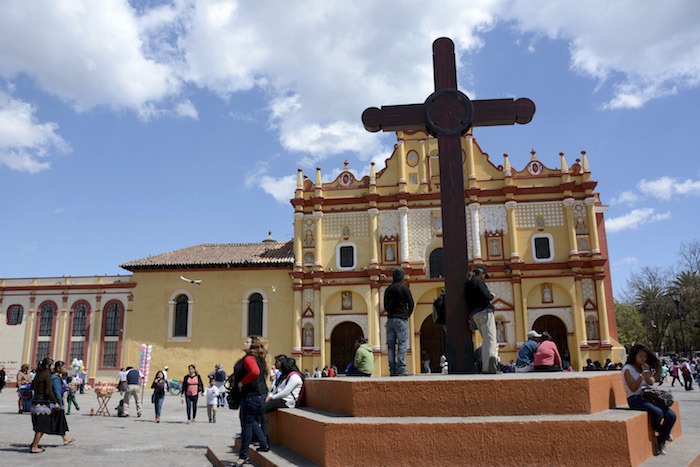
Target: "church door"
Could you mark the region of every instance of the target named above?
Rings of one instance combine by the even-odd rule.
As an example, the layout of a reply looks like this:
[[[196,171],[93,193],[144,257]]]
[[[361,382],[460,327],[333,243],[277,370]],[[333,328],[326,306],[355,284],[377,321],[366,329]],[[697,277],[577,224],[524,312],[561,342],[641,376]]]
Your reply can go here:
[[[355,349],[354,344],[355,339],[360,336],[364,336],[362,329],[356,324],[352,322],[344,322],[337,325],[333,330],[331,334],[331,364],[337,365],[338,373],[345,373],[346,368],[349,363],[354,360]]]
[[[430,361],[430,367],[432,372],[436,373],[440,373],[440,368],[439,364],[441,355],[445,354],[445,333],[441,325],[436,325],[431,314],[422,322],[420,333],[421,362],[425,360],[427,352],[427,357]],[[425,371],[421,364],[421,372]]]
[[[551,336],[551,340],[556,344],[562,358],[564,360],[564,355],[568,353],[567,333],[565,324],[558,317],[551,315],[543,315],[533,322],[533,329],[540,333],[547,331]]]

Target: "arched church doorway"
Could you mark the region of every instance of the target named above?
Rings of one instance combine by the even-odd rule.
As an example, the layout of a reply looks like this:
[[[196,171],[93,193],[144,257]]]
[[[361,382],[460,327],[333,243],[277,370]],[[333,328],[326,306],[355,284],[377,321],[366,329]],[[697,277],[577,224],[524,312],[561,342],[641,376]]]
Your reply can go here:
[[[422,323],[420,331],[420,339],[421,361],[424,361],[426,352],[430,362],[430,367],[432,372],[439,373],[441,369],[439,365],[441,355],[445,354],[445,333],[441,325],[436,325],[431,314]],[[425,371],[421,365],[421,372]]]
[[[567,334],[566,326],[560,318],[552,315],[543,315],[533,322],[533,329],[540,333],[547,331],[551,336],[551,340],[556,344],[562,358],[564,360],[564,355],[569,353],[568,349]]]
[[[355,339],[359,336],[365,336],[360,326],[352,322],[344,322],[337,325],[333,330],[331,334],[331,364],[337,365],[338,373],[344,373],[347,366],[354,358],[355,351],[354,346]]]

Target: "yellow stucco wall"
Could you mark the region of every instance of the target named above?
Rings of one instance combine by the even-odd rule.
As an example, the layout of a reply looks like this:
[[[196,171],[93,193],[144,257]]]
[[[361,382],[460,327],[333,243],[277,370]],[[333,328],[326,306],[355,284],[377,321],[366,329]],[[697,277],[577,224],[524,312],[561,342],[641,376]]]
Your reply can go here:
[[[289,353],[292,343],[292,319],[293,299],[288,268],[208,270],[187,271],[188,275],[203,280],[200,286],[185,282],[179,278],[183,271],[135,271],[134,278],[138,285],[134,288],[133,309],[127,322],[125,354],[123,359],[124,365],[137,367],[141,343],[147,343],[153,346],[151,366],[151,379],[159,369],[169,365],[169,378],[181,379],[187,372],[187,367],[190,363],[195,364],[199,373],[205,375],[214,370],[215,364],[221,363],[229,375],[233,365],[243,354],[241,347],[246,339],[243,327],[245,300],[255,291],[267,298],[267,332],[263,340],[271,356],[282,353]],[[191,336],[183,342],[168,338],[169,302],[185,291],[191,293]]]

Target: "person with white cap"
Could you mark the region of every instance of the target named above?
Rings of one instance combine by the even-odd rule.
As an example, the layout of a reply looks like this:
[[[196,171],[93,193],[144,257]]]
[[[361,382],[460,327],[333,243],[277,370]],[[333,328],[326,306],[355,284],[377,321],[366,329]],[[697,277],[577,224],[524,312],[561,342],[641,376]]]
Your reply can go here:
[[[538,340],[543,336],[535,330],[532,330],[527,333],[527,340],[520,349],[517,354],[516,369],[516,373],[529,372],[534,370],[534,354],[538,344]]]

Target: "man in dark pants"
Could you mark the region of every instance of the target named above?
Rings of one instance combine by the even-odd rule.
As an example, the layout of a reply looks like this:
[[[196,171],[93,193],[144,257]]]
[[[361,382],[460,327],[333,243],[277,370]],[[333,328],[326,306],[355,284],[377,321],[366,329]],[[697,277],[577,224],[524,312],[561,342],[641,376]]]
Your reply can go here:
[[[405,271],[401,268],[397,268],[392,271],[393,282],[386,290],[384,296],[384,307],[388,315],[386,327],[388,348],[388,356],[391,376],[408,376],[413,374],[406,371],[406,356],[409,339],[409,330],[408,319],[414,310],[414,301],[409,288],[403,281],[405,277]]]

